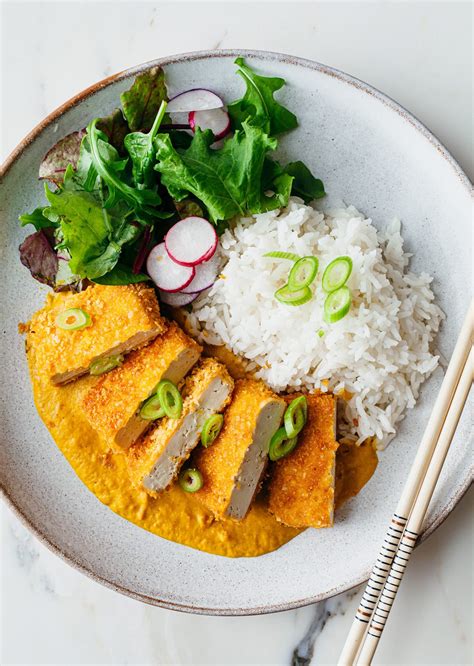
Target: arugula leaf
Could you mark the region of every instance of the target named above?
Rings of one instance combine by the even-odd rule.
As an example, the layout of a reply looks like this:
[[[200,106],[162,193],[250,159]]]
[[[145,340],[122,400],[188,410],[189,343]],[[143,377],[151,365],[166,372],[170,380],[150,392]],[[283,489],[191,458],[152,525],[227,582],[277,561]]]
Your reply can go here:
[[[51,220],[45,215],[46,211],[46,207],[40,207],[35,209],[32,213],[19,216],[19,219],[21,223],[21,226],[25,226],[28,224],[32,224],[35,228],[38,231],[45,228],[49,228],[54,225]]]
[[[176,201],[182,201],[190,193],[202,201],[207,208],[212,221],[216,222],[247,213],[259,213],[286,205],[290,193],[292,177],[284,173],[275,180],[274,195],[266,196],[262,187],[262,173],[266,152],[276,148],[278,142],[270,137],[261,129],[244,120],[241,130],[236,131],[233,136],[226,141],[221,149],[215,151],[209,147],[215,141],[211,130],[201,131],[198,127],[189,149],[178,153],[172,145],[169,134],[158,134],[155,140],[158,162],[154,168],[161,173],[162,182]]]
[[[297,127],[297,118],[293,113],[284,107],[274,99],[274,93],[282,88],[285,83],[284,79],[277,77],[266,77],[258,75],[244,62],[243,58],[239,57],[235,61],[239,73],[246,83],[246,92],[242,98],[231,103],[227,108],[235,128],[241,128],[245,120],[251,120],[253,124],[261,125],[267,134],[274,136]]]
[[[156,181],[156,175],[153,168],[155,161],[155,150],[153,141],[165,114],[166,106],[164,100],[161,104],[151,129],[148,133],[136,132],[128,134],[125,138],[125,147],[132,161],[132,176],[134,183],[138,189],[152,188]]]
[[[157,114],[159,108],[162,102],[167,100],[167,93],[164,73],[160,66],[156,66],[138,75],[135,79],[134,83],[129,90],[122,93],[120,97],[125,118],[131,131],[134,132],[138,130],[149,131]]]
[[[105,275],[94,279],[93,282],[103,285],[120,285],[137,283],[151,280],[148,275],[141,273],[135,274],[131,268],[119,262],[112,270]]]
[[[140,232],[140,227],[131,224],[121,210],[105,210],[95,196],[88,192],[62,189],[57,192],[51,192],[46,186],[46,196],[50,204],[50,208],[59,216],[62,239],[62,244],[68,251],[71,257],[69,264],[72,272],[82,277],[93,279],[108,273],[117,264],[122,246],[134,240]]]

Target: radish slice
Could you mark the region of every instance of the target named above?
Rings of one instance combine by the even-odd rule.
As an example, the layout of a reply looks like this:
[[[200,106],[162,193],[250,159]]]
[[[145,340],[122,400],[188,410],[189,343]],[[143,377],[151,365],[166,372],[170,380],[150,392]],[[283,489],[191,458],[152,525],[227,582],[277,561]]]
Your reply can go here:
[[[195,269],[192,267],[186,267],[176,263],[169,256],[166,250],[165,243],[163,242],[154,247],[149,254],[146,264],[148,273],[160,290],[168,292],[177,292],[186,287],[193,279],[195,275]]]
[[[216,140],[219,140],[228,134],[231,128],[230,118],[227,112],[221,108],[216,108],[218,109],[195,111],[190,112],[188,119],[192,130],[195,131],[195,127],[198,126],[203,130],[207,129],[211,129]]]
[[[220,108],[224,106],[223,100],[213,92],[206,89],[199,88],[186,91],[175,96],[169,101],[166,109],[168,113],[181,112],[186,112],[206,110]]]
[[[208,221],[203,218],[195,216],[190,216],[179,221],[168,231],[165,237],[166,250],[173,261],[180,265],[188,267],[195,266],[212,257],[216,249],[218,241],[218,237],[214,227]]]
[[[171,293],[160,290],[159,292],[160,300],[164,303],[172,307],[183,307],[191,303],[199,296],[199,292],[195,293]]]
[[[182,290],[182,293],[188,293],[201,292],[211,287],[216,280],[219,271],[221,260],[219,253],[215,253],[211,259],[196,266],[194,279]]]

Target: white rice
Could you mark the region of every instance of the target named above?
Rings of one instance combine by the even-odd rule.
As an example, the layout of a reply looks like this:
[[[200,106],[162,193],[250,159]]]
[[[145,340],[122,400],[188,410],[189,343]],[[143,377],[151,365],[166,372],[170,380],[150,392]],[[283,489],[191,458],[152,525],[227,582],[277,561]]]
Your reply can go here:
[[[384,233],[378,232],[371,222],[352,206],[344,207],[323,214],[293,197],[286,209],[241,219],[221,236],[221,249],[225,263],[221,276],[211,289],[194,302],[192,311],[187,317],[192,330],[205,343],[227,345],[234,353],[247,359],[250,369],[277,391],[300,389],[340,392],[344,388],[354,396],[344,404],[340,426],[343,435],[359,442],[374,435],[382,449],[395,435],[395,427],[407,408],[414,408],[422,382],[437,368],[438,360],[431,348],[443,316],[430,289],[431,277],[424,273],[417,275],[408,270],[409,254],[404,253],[399,221],[395,220]],[[274,291],[286,283],[291,261],[263,257],[264,253],[276,250],[318,256],[320,269],[313,287],[314,299],[301,306],[289,306],[276,301]],[[349,255],[353,262],[353,270],[348,282],[353,298],[351,310],[345,318],[332,325],[325,324],[323,317],[325,295],[321,287],[322,272],[330,261],[339,255]]]

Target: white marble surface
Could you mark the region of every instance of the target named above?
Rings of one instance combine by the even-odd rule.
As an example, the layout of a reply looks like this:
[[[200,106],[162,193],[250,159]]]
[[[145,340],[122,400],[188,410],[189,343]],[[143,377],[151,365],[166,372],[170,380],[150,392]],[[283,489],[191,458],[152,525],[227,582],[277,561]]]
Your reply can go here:
[[[201,49],[239,47],[275,50],[311,58],[345,70],[381,89],[412,111],[436,133],[472,178],[471,79],[471,6],[469,2],[229,3],[144,2],[2,2],[2,159],[42,117],[76,92],[100,78],[131,65],[168,54]],[[361,592],[356,590],[315,606],[274,615],[244,618],[216,618],[185,615],[147,606],[117,594],[81,575],[46,550],[5,507],[2,511],[0,661],[4,664],[334,664],[347,632]],[[384,664],[472,664],[472,491],[439,530],[415,552],[374,663]]]

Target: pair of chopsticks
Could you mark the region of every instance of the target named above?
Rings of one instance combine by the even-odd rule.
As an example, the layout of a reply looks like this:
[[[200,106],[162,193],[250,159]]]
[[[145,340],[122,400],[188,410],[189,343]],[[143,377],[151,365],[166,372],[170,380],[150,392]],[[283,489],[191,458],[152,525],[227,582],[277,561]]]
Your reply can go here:
[[[417,540],[431,499],[474,378],[474,352],[473,348],[474,328],[474,300],[470,306],[421,442],[397,507],[393,515],[378,557],[374,566],[338,662],[338,666],[368,666],[371,662],[391,609],[408,562]]]

